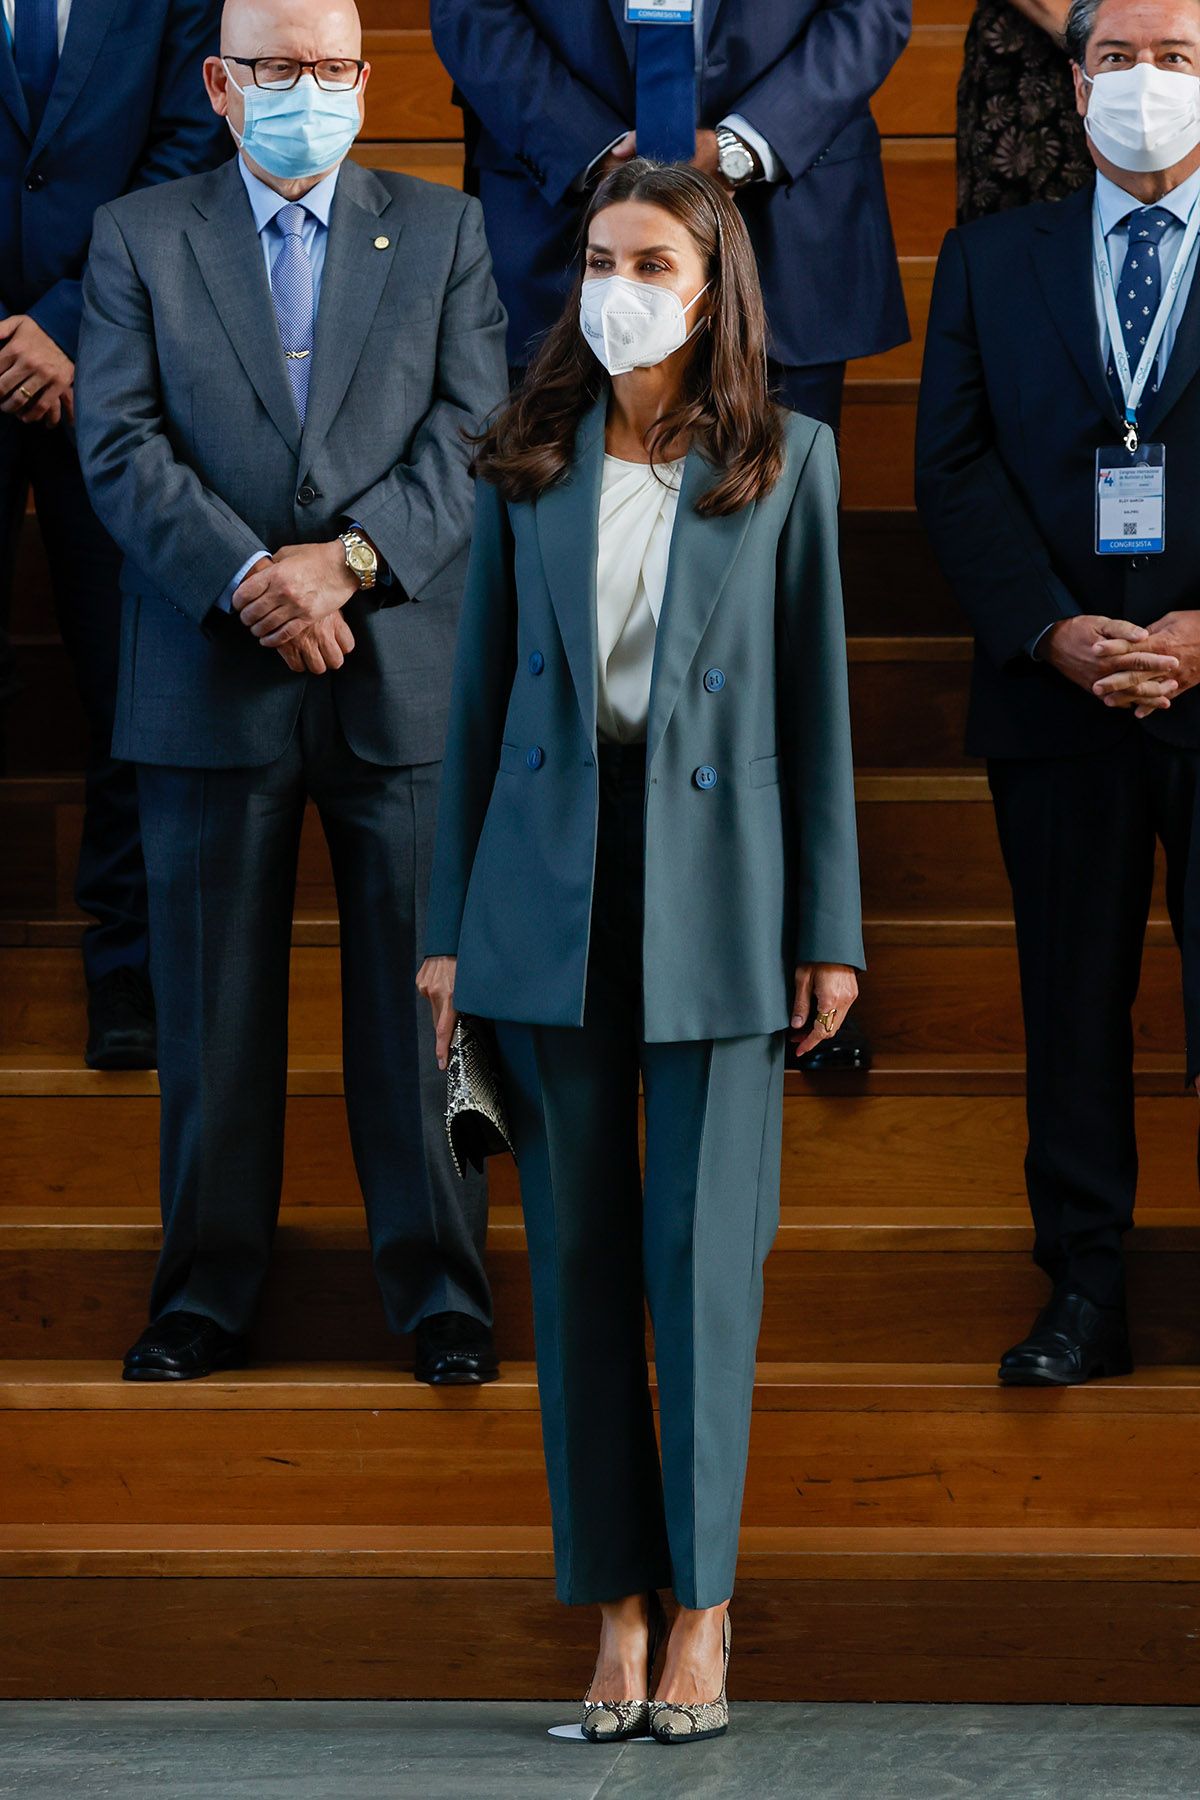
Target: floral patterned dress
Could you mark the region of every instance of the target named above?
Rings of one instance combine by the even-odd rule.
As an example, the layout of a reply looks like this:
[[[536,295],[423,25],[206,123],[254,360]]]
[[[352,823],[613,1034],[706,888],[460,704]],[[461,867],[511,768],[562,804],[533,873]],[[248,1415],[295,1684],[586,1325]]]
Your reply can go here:
[[[957,139],[958,222],[1035,201],[1061,199],[1082,186],[1094,171],[1076,109],[1069,61],[1060,45],[1007,0],[978,0],[966,37],[964,64],[958,88]]]

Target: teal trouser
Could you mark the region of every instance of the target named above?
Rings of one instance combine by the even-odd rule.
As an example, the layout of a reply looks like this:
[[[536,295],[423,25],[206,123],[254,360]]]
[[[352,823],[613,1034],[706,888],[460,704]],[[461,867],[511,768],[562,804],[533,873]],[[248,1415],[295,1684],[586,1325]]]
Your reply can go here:
[[[778,1225],[784,1034],[688,1043],[647,1043],[641,1033],[641,770],[635,754],[602,755],[600,836],[585,1024],[580,1028],[498,1024],[500,1061],[520,1175],[531,1269],[543,1434],[552,1506],[558,1594],[567,1603],[597,1602],[668,1585],[683,1605],[702,1608],[726,1601],[732,1592],[747,1452],[764,1261]],[[648,1299],[654,1328],[662,1449],[656,1445],[645,1352],[644,1299]],[[638,1073],[645,1091],[645,1184],[638,1163]]]

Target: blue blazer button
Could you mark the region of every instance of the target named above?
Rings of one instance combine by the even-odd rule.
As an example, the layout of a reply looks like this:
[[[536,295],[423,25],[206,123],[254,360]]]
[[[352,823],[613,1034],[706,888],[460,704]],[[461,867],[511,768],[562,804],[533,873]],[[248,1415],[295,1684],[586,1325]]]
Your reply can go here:
[[[703,680],[704,686],[708,692],[713,693],[720,691],[725,684],[726,678],[724,672],[719,668],[715,667],[709,669],[705,674]]]
[[[541,767],[544,761],[544,752],[541,746],[535,745],[529,749],[526,760],[529,768],[534,771]]]
[[[700,790],[708,790],[715,786],[717,781],[717,772],[711,765],[701,765],[694,773],[694,783]]]
[[[540,675],[544,668],[545,664],[543,654],[539,651],[535,651],[531,653],[528,661],[528,665],[530,673],[535,676]]]

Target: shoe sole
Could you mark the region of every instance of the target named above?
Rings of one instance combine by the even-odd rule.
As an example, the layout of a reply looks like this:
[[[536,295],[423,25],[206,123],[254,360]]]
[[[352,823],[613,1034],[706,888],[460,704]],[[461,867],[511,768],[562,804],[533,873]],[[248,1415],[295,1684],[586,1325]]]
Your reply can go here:
[[[248,1366],[246,1359],[239,1358],[220,1361],[201,1371],[189,1372],[175,1370],[136,1368],[123,1368],[122,1379],[127,1381],[150,1382],[178,1381],[203,1379],[215,1373],[243,1369]]]
[[[730,1727],[726,1724],[716,1728],[694,1733],[661,1736],[652,1732],[656,1743],[669,1747],[675,1747],[696,1742],[718,1738],[727,1734]]]
[[[1001,1368],[997,1373],[997,1378],[1001,1385],[1017,1387],[1066,1387],[1086,1384],[1091,1381],[1118,1378],[1134,1373],[1134,1366],[1131,1360],[1129,1363],[1103,1367],[1078,1376],[1058,1377],[1036,1371],[1010,1372]]]
[[[84,1062],[86,1067],[93,1070],[113,1072],[135,1070],[154,1070],[157,1066],[156,1054],[152,1052],[130,1050],[113,1052],[99,1056],[85,1053]]]
[[[421,1374],[414,1371],[414,1379],[427,1385],[482,1385],[499,1379],[500,1370],[497,1368],[491,1372],[474,1374],[460,1373],[450,1373],[438,1375]]]

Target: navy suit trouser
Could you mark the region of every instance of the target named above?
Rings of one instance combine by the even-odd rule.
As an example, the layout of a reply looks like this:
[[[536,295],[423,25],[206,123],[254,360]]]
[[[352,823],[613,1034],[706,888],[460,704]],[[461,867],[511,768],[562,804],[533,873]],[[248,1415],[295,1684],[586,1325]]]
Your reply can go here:
[[[1121,1241],[1133,1220],[1138,1167],[1134,1103],[1135,1014],[1158,842],[1165,850],[1167,907],[1180,951],[1188,1079],[1200,1072],[1200,753],[1170,745],[1138,726],[1105,751],[1054,758],[993,759],[988,766],[1001,846],[1012,887],[1026,1040],[1028,1140],[1025,1173],[1035,1232],[1034,1259],[1056,1285],[1082,1292],[1099,1305],[1120,1305],[1124,1299]]]
[[[374,1265],[390,1328],[405,1333],[429,1312],[458,1311],[491,1321],[491,1300],[482,1260],[486,1227],[486,1182],[474,1173],[464,1182],[454,1173],[445,1131],[446,1081],[437,1069],[430,1006],[416,993],[440,765],[382,766],[358,758],[338,725],[332,676],[310,677],[293,737],[280,758],[262,767],[207,770],[140,765],[138,772],[150,902],[152,966],[158,1016],[163,1244],[151,1294],[151,1315],[182,1309],[207,1315],[234,1333],[249,1329],[266,1273],[281,1193],[287,1077],[289,972],[300,835],[307,800],[315,802],[329,848],[338,901],[344,1082],[352,1150],[365,1205]]]
[[[76,902],[93,920],[83,935],[84,968],[90,983],[124,965],[144,970],[147,959],[147,897],[138,819],[136,774],[131,765],[112,759],[111,748],[116,697],[121,601],[119,587],[120,553],[101,525],[88,500],[73,439],[62,426],[51,430],[0,416],[0,700],[19,690],[19,680],[6,628],[17,544],[28,493],[32,489],[50,570],[58,622],[87,718],[90,734],[83,829],[76,883]]]
[[[551,1497],[558,1595],[567,1603],[595,1603],[666,1586],[689,1608],[717,1605],[732,1593],[746,1464],[765,1259],[778,1225],[785,1033],[696,1042],[646,1042],[642,1028],[644,747],[601,747],[598,850],[584,1023],[578,1028],[499,1023],[495,1029],[520,1178],[531,1269],[542,1429]],[[653,1320],[662,1446],[656,1442],[646,1356],[645,1302]],[[644,1176],[639,1161],[639,1075],[646,1105]]]
[[[772,362],[769,366],[769,379],[777,401],[790,410],[818,420],[830,426],[839,437],[846,365],[844,361],[802,366],[786,366]]]

